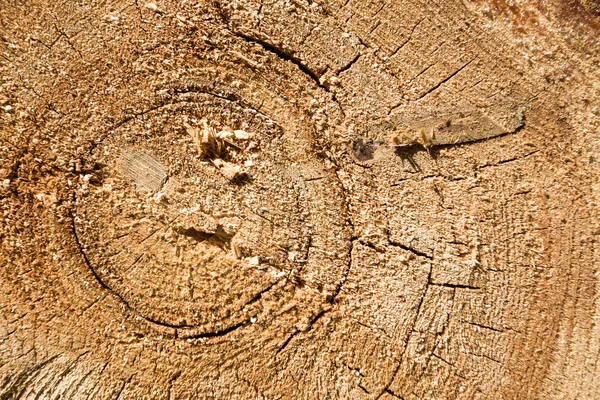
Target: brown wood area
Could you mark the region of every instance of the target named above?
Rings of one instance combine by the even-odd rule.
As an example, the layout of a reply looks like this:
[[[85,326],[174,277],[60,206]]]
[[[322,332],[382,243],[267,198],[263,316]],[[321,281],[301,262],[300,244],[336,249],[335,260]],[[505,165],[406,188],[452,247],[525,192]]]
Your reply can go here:
[[[600,399],[600,207],[600,3],[596,0],[447,0],[284,0],[144,1],[0,0],[0,399]]]

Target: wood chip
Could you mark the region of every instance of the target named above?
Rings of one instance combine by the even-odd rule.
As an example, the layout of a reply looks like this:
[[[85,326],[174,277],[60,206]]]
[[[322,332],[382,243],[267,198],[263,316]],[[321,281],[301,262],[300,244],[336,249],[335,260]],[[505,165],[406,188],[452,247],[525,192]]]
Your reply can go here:
[[[241,250],[238,245],[234,242],[231,243],[231,248],[233,252],[235,257],[239,259],[242,258],[242,254]]]
[[[235,164],[224,161],[220,159],[210,160],[216,168],[217,167],[224,176],[231,180],[235,178],[239,175],[241,168],[240,166]]]
[[[217,138],[219,139],[223,139],[228,138],[234,136],[234,133],[230,131],[226,130],[220,130],[216,135]]]
[[[202,120],[203,128],[201,129],[195,128],[186,123],[184,123],[186,130],[190,135],[194,141],[195,144],[201,158],[207,158],[220,157],[224,146],[222,140],[218,139],[214,129],[208,126],[207,120]]]
[[[225,163],[227,164],[220,169],[224,176],[225,175],[230,180],[235,178],[239,175],[240,171],[240,166],[229,163]]]
[[[160,12],[159,8],[158,7],[155,3],[151,2],[150,2],[146,4],[145,7],[155,12]]]
[[[245,140],[249,139],[249,135],[246,131],[242,130],[235,130],[234,132],[235,138],[241,140]]]

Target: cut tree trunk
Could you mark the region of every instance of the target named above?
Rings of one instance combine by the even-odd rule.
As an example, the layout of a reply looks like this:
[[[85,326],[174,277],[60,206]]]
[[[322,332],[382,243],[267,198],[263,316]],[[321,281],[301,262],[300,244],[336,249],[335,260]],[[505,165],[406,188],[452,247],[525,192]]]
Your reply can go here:
[[[0,307],[0,398],[89,399],[141,398],[338,399],[600,399],[600,299],[599,192],[600,138],[600,6],[596,0],[538,2],[533,0],[395,1],[319,1],[101,2],[0,0]]]

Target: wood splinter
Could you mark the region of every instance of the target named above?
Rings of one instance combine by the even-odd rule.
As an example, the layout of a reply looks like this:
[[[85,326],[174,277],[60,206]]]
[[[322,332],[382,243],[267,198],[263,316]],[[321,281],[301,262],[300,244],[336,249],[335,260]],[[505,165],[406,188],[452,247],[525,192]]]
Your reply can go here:
[[[226,128],[217,133],[215,129],[209,126],[206,119],[201,120],[203,125],[202,129],[192,127],[186,121],[184,124],[186,130],[192,138],[201,158],[207,159],[226,177],[230,180],[234,180],[241,175],[241,166],[222,160],[226,157],[225,150],[226,145],[230,146],[241,152],[244,149],[227,139],[233,137],[239,140],[247,140],[251,136],[246,132],[242,130],[235,130],[232,132]],[[249,166],[253,164],[251,162],[244,165]]]
[[[188,133],[192,138],[201,158],[208,159],[215,157],[220,158],[221,155],[224,149],[224,144],[222,139],[218,138],[214,129],[214,128],[209,127],[207,122],[204,118],[202,121],[203,125],[202,129],[195,128],[186,123],[184,125]]]

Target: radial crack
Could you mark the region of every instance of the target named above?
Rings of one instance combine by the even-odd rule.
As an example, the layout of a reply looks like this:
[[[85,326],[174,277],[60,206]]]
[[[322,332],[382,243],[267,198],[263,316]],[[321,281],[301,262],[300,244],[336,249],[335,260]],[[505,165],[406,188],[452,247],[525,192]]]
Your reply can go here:
[[[174,329],[176,337],[181,336],[177,333],[179,329],[187,329],[198,328],[198,325],[178,324],[168,323],[154,319],[145,315],[132,306],[127,300],[112,288],[105,283],[91,264],[85,252],[77,232],[75,224],[75,215],[70,211],[71,225],[71,229],[79,252],[88,268],[101,287],[117,297],[125,306],[128,310],[145,320],[153,324]],[[195,335],[185,336],[185,338],[205,338],[221,336],[225,335],[240,327],[247,325],[252,317],[228,328],[216,331],[211,331]],[[268,291],[272,286],[267,289]]]
[[[230,29],[231,34],[247,42],[256,44],[260,46],[265,50],[275,55],[279,58],[292,63],[298,67],[301,71],[313,80],[316,84],[327,92],[330,90],[320,82],[321,76],[304,64],[298,57],[294,56],[293,52],[276,46],[270,43],[255,37],[239,32],[231,31]]]
[[[413,248],[391,240],[388,240],[389,245],[396,247],[398,247],[402,249],[410,252],[417,256],[426,258],[430,260],[434,257],[427,254],[417,250]]]
[[[476,58],[476,57],[466,63],[440,82],[424,93],[424,94],[420,96],[415,100],[420,100],[439,88],[441,86],[446,83],[472,63]]]

